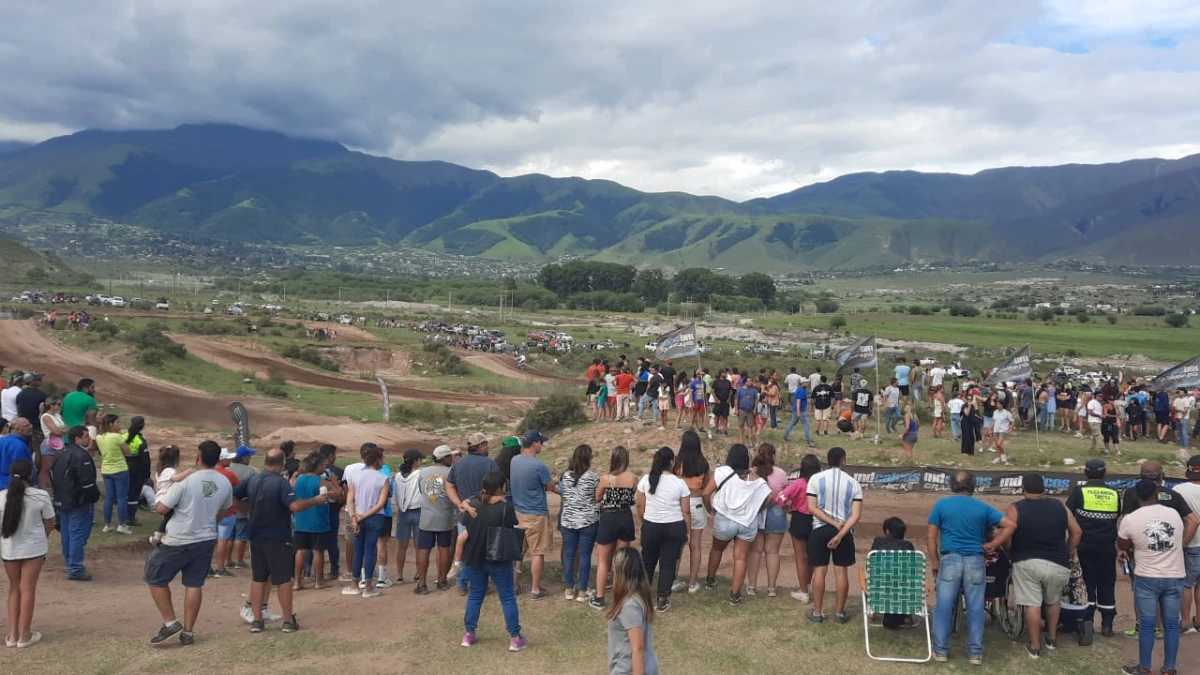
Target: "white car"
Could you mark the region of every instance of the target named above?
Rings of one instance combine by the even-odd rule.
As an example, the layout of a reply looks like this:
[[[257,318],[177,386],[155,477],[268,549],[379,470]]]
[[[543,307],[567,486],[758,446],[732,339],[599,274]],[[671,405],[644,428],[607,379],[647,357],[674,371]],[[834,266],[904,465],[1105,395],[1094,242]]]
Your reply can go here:
[[[169,302],[165,299],[161,299],[156,303],[155,308],[157,310],[169,310],[170,308]]]
[[[124,307],[126,303],[122,296],[113,296],[110,301],[109,304],[114,307]]]
[[[657,341],[653,341],[646,344],[645,348],[650,351],[655,351],[658,347]]]
[[[204,308],[203,313],[207,315],[210,315],[214,313],[212,306],[208,306]]]
[[[344,314],[339,317],[339,323],[342,325],[351,325],[353,322],[353,316],[346,314]]]
[[[971,371],[968,369],[953,365],[946,368],[946,376],[953,378],[969,378]]]
[[[937,364],[937,360],[932,358],[921,358],[918,363],[921,366],[932,366]]]
[[[1075,376],[1080,374],[1080,371],[1077,367],[1069,365],[1061,365],[1058,371],[1067,376]]]

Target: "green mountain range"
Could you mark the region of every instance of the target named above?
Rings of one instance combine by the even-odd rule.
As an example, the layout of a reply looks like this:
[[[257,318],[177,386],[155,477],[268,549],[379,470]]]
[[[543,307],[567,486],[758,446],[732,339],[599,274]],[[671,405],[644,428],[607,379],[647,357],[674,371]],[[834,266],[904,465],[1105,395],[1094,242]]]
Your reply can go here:
[[[508,178],[443,162],[403,162],[351,151],[339,144],[226,125],[186,125],[166,131],[86,131],[30,146],[0,145],[0,209],[98,216],[155,229],[243,241],[352,246],[409,245],[447,253],[532,262],[549,261],[568,255],[674,268],[704,266],[772,272],[925,263],[991,262],[1076,257],[1137,264],[1190,264],[1197,260],[1196,234],[1200,234],[1200,155],[1177,160],[1142,159],[1113,164],[993,169],[970,176],[903,171],[849,175],[767,199],[743,202],[679,193],[644,193],[609,181],[529,175]],[[1163,232],[1185,240],[1182,246],[1160,240]]]

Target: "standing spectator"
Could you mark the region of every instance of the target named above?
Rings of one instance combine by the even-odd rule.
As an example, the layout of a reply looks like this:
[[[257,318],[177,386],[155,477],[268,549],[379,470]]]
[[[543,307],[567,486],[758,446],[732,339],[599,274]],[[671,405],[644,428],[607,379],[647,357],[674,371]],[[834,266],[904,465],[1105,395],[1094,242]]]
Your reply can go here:
[[[325,535],[330,529],[328,509],[319,507],[304,510],[295,514],[293,542],[295,550],[294,571],[294,591],[303,590],[303,576],[304,562],[311,551],[313,556],[314,590],[327,589],[324,566],[327,540]],[[302,502],[324,495],[326,504],[342,497],[341,488],[324,477],[324,460],[319,452],[313,452],[303,460],[294,480],[295,499]]]
[[[680,446],[672,467],[672,473],[684,480],[690,489],[689,556],[690,572],[688,582],[676,581],[671,590],[678,591],[686,588],[692,595],[700,590],[699,577],[702,559],[701,539],[708,522],[709,498],[712,492],[712,475],[709,464],[703,455],[701,441],[697,433],[693,431],[687,431],[682,434]]]
[[[457,510],[449,497],[449,478],[460,452],[446,445],[436,447],[433,453],[433,465],[420,469],[417,485],[422,498],[418,530],[417,574],[419,580],[413,594],[422,595],[429,593],[427,586],[429,558],[434,547],[438,548],[435,586],[436,590],[448,590],[447,576],[451,565],[451,547],[454,536]]]
[[[768,407],[769,423],[771,429],[776,429],[778,425],[777,423],[778,409],[780,405],[780,388],[777,374],[772,373],[769,377],[767,382],[763,390],[763,399]]]
[[[454,463],[445,479],[445,492],[453,506],[461,511],[465,511],[463,505],[478,495],[481,489],[483,478],[486,474],[501,469],[496,461],[488,456],[490,442],[491,438],[481,433],[473,433],[467,438],[467,454]],[[456,576],[456,586],[460,595],[465,595],[468,587],[465,574],[461,570]],[[460,523],[456,528],[460,533],[466,530]]]
[[[347,505],[350,515],[351,531],[355,533],[353,565],[351,571],[355,580],[366,580],[361,595],[364,599],[377,597],[381,594],[376,585],[374,570],[377,556],[379,536],[385,525],[384,508],[390,496],[388,478],[379,470],[383,465],[383,450],[372,444],[363,454],[365,468],[356,473],[352,479],[348,479]],[[342,595],[358,595],[357,585],[353,582],[342,590]]]
[[[121,534],[130,535],[127,499],[129,479],[129,471],[126,459],[129,453],[129,448],[124,439],[118,416],[110,413],[102,419],[96,439],[96,446],[101,459],[101,472],[105,488],[105,498],[103,510],[104,527],[102,531],[106,533],[115,531]],[[118,517],[118,523],[114,528],[112,521],[114,506]]]
[[[969,394],[963,405],[961,415],[961,453],[973,456],[975,452],[975,446],[982,438],[982,418],[979,408],[978,397]]]
[[[807,415],[808,401],[807,382],[802,379],[798,381],[796,389],[791,394],[791,420],[785,429],[783,436],[784,443],[788,442],[791,433],[798,422],[802,425],[806,444],[811,448],[816,446],[812,439],[810,425]]]
[[[405,451],[396,481],[393,500],[396,526],[395,535],[397,546],[397,584],[404,584],[404,570],[410,541],[416,542],[418,538],[422,499],[419,487],[420,466],[425,458],[419,450],[411,449]]]
[[[772,502],[765,507],[762,521],[757,524],[757,534],[747,558],[747,594],[753,596],[757,594],[757,583],[760,561],[765,559],[767,571],[767,597],[777,597],[776,587],[780,565],[779,550],[788,527],[787,515],[782,506],[774,502],[778,494],[782,493],[788,484],[788,473],[776,464],[776,448],[772,445],[764,442],[757,450],[752,463],[752,469],[756,475],[765,481],[770,489]]]
[[[805,604],[810,601],[810,588],[812,575],[807,553],[807,543],[812,531],[813,519],[807,503],[807,482],[822,469],[819,460],[814,454],[806,454],[800,459],[800,476],[776,496],[776,502],[792,514],[788,530],[791,536],[798,582],[798,588],[789,595],[794,599]]]
[[[744,444],[748,442],[753,443],[756,434],[755,413],[759,397],[758,391],[749,378],[744,378],[737,392],[736,396],[739,424],[739,442]]]
[[[936,602],[933,625],[934,661],[944,662],[948,658],[953,617],[961,595],[966,601],[965,615],[967,627],[967,652],[971,665],[982,664],[985,611],[986,571],[985,553],[995,549],[997,545],[987,543],[989,530],[997,526],[1011,530],[1013,526],[999,511],[973,496],[976,485],[975,477],[967,471],[959,471],[954,475],[950,486],[952,495],[941,499],[936,503],[928,519],[927,543],[936,589]]]
[[[62,414],[64,423],[68,428],[76,426],[97,426],[98,407],[95,397],[96,388],[93,380],[85,378],[78,381],[76,390],[67,394],[63,399]]]
[[[797,368],[793,365],[789,370],[789,374],[785,377],[784,381],[788,397],[789,405],[797,389],[802,382],[808,383],[805,379],[797,373]]]
[[[285,457],[285,466],[284,475],[290,482],[299,472],[301,464],[301,460],[294,456],[295,448],[295,442],[291,440],[286,440],[280,444],[279,448]]]
[[[1035,660],[1040,657],[1042,646],[1042,618],[1044,613],[1047,634],[1043,644],[1049,652],[1057,649],[1057,633],[1061,608],[1060,603],[1063,589],[1070,579],[1070,562],[1081,539],[1082,532],[1071,511],[1055,499],[1046,499],[1044,480],[1041,474],[1027,473],[1022,476],[1023,499],[1009,506],[1004,517],[1016,526],[1015,531],[1004,531],[992,542],[998,547],[1011,536],[1011,555],[1016,603],[1024,609],[1029,639],[1026,649],[1029,656]]]
[[[225,570],[249,568],[249,564],[244,561],[249,542],[249,535],[248,506],[245,502],[235,501],[236,513],[231,556],[226,560]],[[246,482],[258,471],[249,464],[256,451],[245,446],[239,446],[234,452],[234,456],[227,466],[228,471],[236,476],[235,488]]]
[[[628,419],[632,416],[631,411],[632,389],[637,380],[631,373],[629,368],[625,367],[615,377],[617,395],[616,400],[617,407],[615,421],[622,421]]]
[[[910,380],[912,368],[908,365],[906,357],[900,357],[899,363],[894,370],[894,377],[897,385],[903,398],[907,402],[910,392]]]
[[[48,534],[54,527],[55,512],[48,493],[33,486],[33,464],[27,460],[18,460],[9,465],[9,486],[0,493],[0,558],[3,562],[9,585],[8,598],[8,633],[5,639],[6,647],[26,648],[40,642],[42,635],[31,627],[36,598],[37,583],[48,551]]]
[[[992,416],[992,437],[998,456],[992,460],[992,464],[1008,464],[1009,460],[1005,448],[1005,442],[1011,431],[1015,421],[1012,414],[1005,403],[998,402]]]
[[[222,450],[213,440],[200,443],[198,462],[201,469],[174,485],[157,501],[156,508],[161,516],[173,511],[160,546],[156,547],[147,558],[144,576],[163,621],[162,627],[150,640],[151,645],[159,645],[178,633],[182,645],[194,645],[194,625],[199,613],[205,579],[214,551],[217,537],[216,526],[219,516],[232,506],[232,487],[227,479],[215,470]],[[180,573],[186,590],[183,625],[176,619],[169,585]]]
[[[1174,675],[1180,636],[1180,614],[1186,568],[1184,559],[1185,531],[1184,522],[1176,511],[1162,504],[1158,495],[1159,487],[1153,480],[1143,479],[1133,488],[1139,507],[1120,522],[1118,544],[1123,560],[1132,552],[1137,564],[1137,573],[1134,579],[1134,598],[1138,608],[1139,632],[1139,664],[1123,667],[1124,672],[1130,675],[1145,675],[1151,672],[1156,616],[1161,613],[1165,654],[1161,673]]]
[[[912,386],[913,400],[917,403],[921,403],[924,389],[925,389],[926,373],[924,369],[918,364],[912,366],[910,373],[910,379]]]
[[[42,406],[37,425],[41,428],[43,440],[40,447],[40,453],[39,464],[36,471],[40,488],[44,489],[49,485],[51,469],[56,453],[62,450],[67,429],[61,415],[62,400],[57,396],[47,397]]]
[[[845,609],[849,588],[848,569],[855,564],[855,555],[853,529],[861,517],[863,495],[860,484],[845,471],[846,452],[841,446],[829,449],[827,456],[828,468],[812,477],[807,486],[808,506],[814,518],[813,530],[808,542],[808,559],[813,568],[812,595],[813,607],[807,618],[816,623],[824,622],[825,616],[822,612],[827,572],[831,559],[835,568],[836,612],[834,619],[836,623],[843,624],[849,621]]]
[[[901,421],[902,417],[900,409],[900,403],[901,393],[896,379],[893,379],[887,388],[884,389],[883,394],[885,409],[885,432],[890,434],[894,432]]]
[[[871,413],[872,403],[875,395],[869,389],[864,378],[861,387],[852,393],[852,419],[854,423],[854,438],[862,437],[867,432],[867,422]]]
[[[827,436],[829,435],[829,424],[833,414],[833,389],[821,378],[815,386],[810,385],[809,396],[812,400],[814,412],[814,419],[817,424],[817,433]]]
[[[663,385],[667,388],[671,407],[675,408],[677,370],[673,368],[673,360],[667,360],[666,364],[659,371],[663,379]],[[660,426],[665,426],[666,422],[665,417],[660,420]]]
[[[1102,414],[1100,430],[1104,445],[1104,455],[1110,451],[1110,442],[1117,456],[1121,455],[1120,443],[1121,433],[1120,429],[1122,422],[1120,411],[1115,401],[1106,397],[1102,397]]]
[[[30,442],[32,435],[32,427],[29,422],[21,418],[15,418],[8,426],[9,433],[0,438],[0,489],[6,489],[11,479],[11,464],[17,461],[24,460],[32,463],[33,459]]]
[[[1182,601],[1182,616],[1185,623],[1183,634],[1194,634],[1200,631],[1200,530],[1189,540],[1185,540],[1185,589]],[[1175,490],[1195,513],[1200,512],[1200,454],[1190,457],[1187,463],[1185,477],[1188,482],[1176,485]],[[1189,620],[1190,615],[1195,617]]]
[[[235,498],[245,500],[249,503],[248,520],[252,565],[252,582],[250,592],[250,601],[254,616],[250,629],[253,634],[264,630],[263,609],[269,595],[268,582],[275,587],[283,613],[282,632],[288,633],[300,630],[293,608],[293,576],[296,558],[292,532],[292,516],[329,502],[328,496],[320,494],[298,501],[292,487],[283,475],[285,468],[285,457],[281,449],[267,451],[264,470],[239,483],[233,493]]]
[[[656,568],[659,574],[656,611],[665,612],[671,610],[670,597],[682,549],[688,538],[688,525],[691,521],[690,508],[690,490],[684,480],[669,472],[674,461],[674,452],[668,447],[662,447],[654,455],[649,473],[638,482],[636,499],[639,518],[642,522],[642,556],[651,582]]]
[[[728,424],[734,389],[725,369],[721,369],[716,380],[712,383],[712,391],[714,402],[713,410],[714,418],[714,427],[718,433],[723,433],[727,438],[728,434]]]
[[[658,675],[660,671],[657,655],[653,647],[652,632],[654,608],[651,602],[651,588],[642,559],[632,550],[627,548],[614,555],[614,604],[605,615],[608,620],[608,655],[610,675]]]
[[[635,493],[637,478],[629,469],[628,451],[622,446],[618,446],[611,451],[609,472],[602,476],[597,486],[595,495],[600,503],[600,517],[596,540],[598,564],[596,590],[589,603],[592,608],[602,609],[606,607],[604,593],[614,549],[627,548],[636,537],[636,530],[632,510],[636,502]]]
[[[962,413],[965,403],[959,392],[954,392],[947,404],[947,410],[950,416],[951,435],[953,441],[957,442],[961,440],[962,434]]]
[[[45,437],[40,419],[43,405],[49,396],[41,388],[43,375],[39,373],[27,372],[23,377],[23,387],[18,393],[15,401],[19,417],[29,422],[32,428],[31,449],[40,458],[35,464],[35,474],[45,474],[48,468],[41,460],[42,447]],[[44,476],[37,476],[39,486],[45,487]]]
[[[562,495],[562,512],[561,525],[563,540],[563,575],[565,586],[565,599],[587,603],[592,552],[595,544],[600,516],[600,506],[595,497],[600,478],[592,469],[592,448],[587,445],[580,445],[573,452],[568,467],[559,481],[559,488]],[[576,568],[578,564],[578,580],[576,580]]]
[[[22,389],[24,372],[18,370],[13,372],[7,386],[0,394],[0,417],[6,420],[12,421],[16,420],[19,416],[16,400]],[[8,474],[4,473],[6,479]]]
[[[552,547],[553,534],[549,514],[546,492],[555,491],[558,480],[553,477],[548,467],[537,457],[548,438],[535,429],[528,430],[522,440],[522,453],[512,459],[510,466],[510,482],[513,494],[513,504],[516,511],[520,529],[525,530],[525,540],[526,554],[531,558],[531,599],[539,600],[550,596],[550,592],[542,587],[544,559]]]
[[[1181,388],[1177,392],[1176,397],[1172,403],[1172,409],[1177,426],[1177,439],[1181,448],[1188,448],[1190,443],[1189,432],[1192,414],[1196,404],[1195,398],[1189,395],[1185,389]]]
[[[495,585],[510,638],[509,651],[516,652],[525,649],[529,644],[521,632],[511,560],[492,560],[488,554],[489,532],[497,528],[512,529],[518,525],[516,513],[505,497],[505,477],[500,471],[491,471],[482,479],[480,493],[468,504],[466,534],[463,550],[464,569],[471,585],[464,618],[465,630],[461,644],[464,648],[474,646],[477,641],[477,627],[489,580]]]
[[[1115,602],[1117,521],[1121,511],[1120,493],[1105,483],[1106,463],[1100,459],[1090,459],[1085,466],[1086,483],[1075,487],[1068,496],[1065,506],[1073,512],[1082,532],[1079,548],[1079,560],[1088,598],[1088,607],[1080,633],[1080,645],[1086,646],[1091,644],[1094,631],[1094,617],[1098,608],[1102,621],[1101,633],[1106,637],[1114,637],[1113,626],[1116,610]]]
[[[50,481],[54,496],[54,506],[58,514],[62,550],[68,580],[79,581],[88,581],[92,578],[84,564],[84,550],[93,528],[95,502],[99,500],[100,492],[96,482],[96,470],[91,456],[81,444],[87,442],[88,433],[85,427],[77,426],[67,431],[67,444],[56,453],[50,472]]]
[[[129,448],[129,455],[125,458],[127,467],[129,471],[129,486],[126,498],[130,526],[137,526],[141,524],[137,518],[137,514],[142,495],[143,489],[152,476],[152,464],[149,453],[149,447],[143,434],[145,426],[145,419],[141,416],[133,416],[129,427],[126,431],[124,442]]]

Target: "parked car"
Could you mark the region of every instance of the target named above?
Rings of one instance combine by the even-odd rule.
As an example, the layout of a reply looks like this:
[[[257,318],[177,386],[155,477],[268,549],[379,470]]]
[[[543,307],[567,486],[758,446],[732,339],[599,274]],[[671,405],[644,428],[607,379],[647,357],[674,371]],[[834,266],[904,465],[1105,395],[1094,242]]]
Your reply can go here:
[[[126,303],[123,297],[119,296],[115,296],[110,299],[109,304],[114,307],[124,307]]]
[[[203,311],[204,314],[209,315],[213,314],[214,312],[212,307],[210,306],[206,306]]]
[[[918,364],[921,366],[931,366],[936,365],[937,361],[936,359],[928,357],[919,360]]]
[[[155,310],[169,310],[170,308],[169,301],[165,298],[159,298],[155,306]]]

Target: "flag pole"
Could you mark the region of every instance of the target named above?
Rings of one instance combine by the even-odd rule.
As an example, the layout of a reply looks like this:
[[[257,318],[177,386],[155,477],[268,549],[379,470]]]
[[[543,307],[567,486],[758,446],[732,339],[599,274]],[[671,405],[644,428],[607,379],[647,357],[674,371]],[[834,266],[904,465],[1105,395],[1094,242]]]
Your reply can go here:
[[[883,409],[883,402],[879,395],[881,380],[878,359],[878,351],[877,335],[873,334],[873,341],[875,344],[875,359],[876,381],[875,383],[876,391],[875,397],[876,401],[876,412],[877,432],[874,440],[875,444],[882,444],[882,422],[880,413]]]

